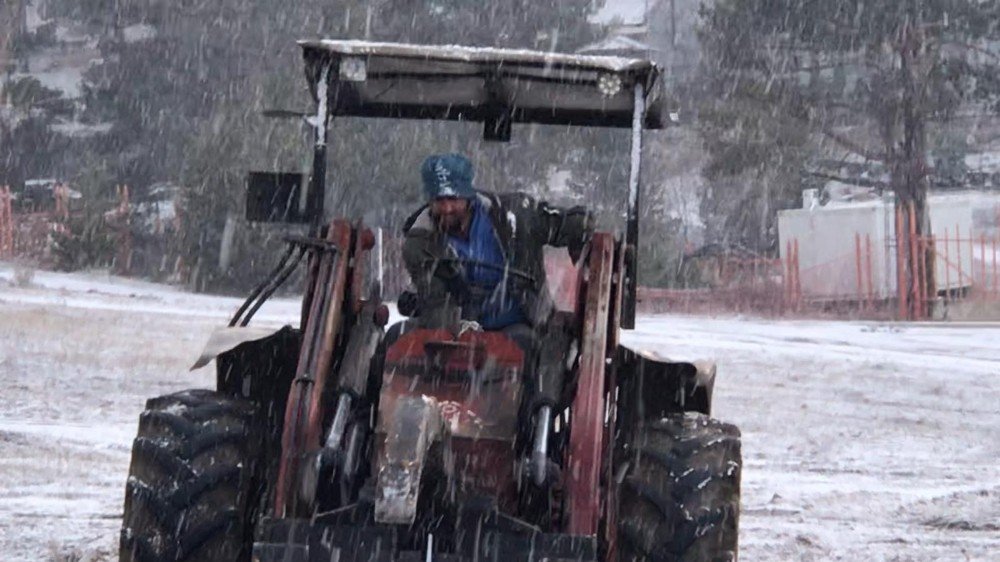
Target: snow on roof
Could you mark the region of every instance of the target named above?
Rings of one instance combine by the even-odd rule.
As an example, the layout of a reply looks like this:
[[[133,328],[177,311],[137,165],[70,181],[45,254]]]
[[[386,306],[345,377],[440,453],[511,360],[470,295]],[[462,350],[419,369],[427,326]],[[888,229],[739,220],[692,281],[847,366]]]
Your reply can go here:
[[[651,61],[624,57],[579,55],[536,51],[456,46],[436,46],[350,40],[299,41],[303,51],[310,88],[315,99],[320,99],[320,78],[326,75],[327,112],[339,116],[432,119],[484,122],[484,136],[491,130],[502,130],[498,123],[535,123],[558,125],[631,127],[634,102],[633,86],[642,85],[647,96],[646,127],[663,128],[658,65]],[[335,65],[335,74],[324,75],[326,64]],[[357,63],[346,58],[364,59]]]
[[[965,163],[967,167],[973,171],[988,173],[993,173],[1000,172],[1000,151],[970,154],[965,157]]]
[[[578,51],[581,53],[586,53],[622,51],[649,51],[658,50],[641,41],[622,35],[615,35],[583,47]]]
[[[147,24],[136,24],[122,28],[122,34],[123,38],[126,43],[132,43],[144,41],[152,39],[157,36],[157,31],[155,27]]]
[[[603,70],[611,72],[648,71],[656,65],[648,60],[606,56],[579,55],[518,49],[506,49],[452,45],[422,45],[354,40],[309,40],[298,42],[306,50],[326,51],[334,54],[347,55],[376,55],[380,56],[477,63],[503,62],[547,66],[559,66],[593,70]]]
[[[24,182],[26,187],[45,186],[53,185],[59,182],[59,180],[52,178],[37,178],[35,179],[29,179]]]
[[[74,121],[60,120],[49,127],[54,132],[73,138],[84,138],[106,133],[110,131],[113,125],[112,123],[107,123],[90,124]]]
[[[603,25],[618,23],[628,25],[640,24],[645,21],[648,4],[656,0],[615,0],[605,2],[602,7],[588,18],[591,23]]]

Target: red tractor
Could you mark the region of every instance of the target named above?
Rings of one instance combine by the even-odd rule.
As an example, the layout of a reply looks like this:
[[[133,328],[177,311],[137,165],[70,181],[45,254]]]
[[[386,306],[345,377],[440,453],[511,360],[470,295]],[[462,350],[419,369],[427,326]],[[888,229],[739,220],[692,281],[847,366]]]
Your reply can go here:
[[[314,236],[288,238],[288,249],[271,275],[249,297],[227,328],[215,333],[201,361],[217,360],[217,390],[192,390],[149,400],[140,420],[126,492],[120,554],[123,561],[286,561],[505,560],[652,560],[719,561],[736,559],[741,461],[739,430],[709,418],[715,368],[668,361],[621,345],[620,329],[633,327],[642,130],[660,127],[658,69],[650,61],[502,50],[337,41],[302,42],[307,76],[318,108],[310,120],[317,133],[310,181],[296,174],[251,174],[247,215],[254,220],[314,223]],[[535,341],[529,352],[502,333],[463,329],[456,312],[434,315],[435,323],[416,317],[404,333],[385,329],[390,315],[365,269],[375,238],[363,225],[341,220],[321,223],[328,122],[338,116],[443,119],[483,122],[486,139],[509,140],[513,122],[632,128],[632,158],[625,240],[596,232],[578,265],[574,306],[555,315],[551,341]],[[246,326],[253,314],[304,260],[309,271],[300,327],[270,332]]]

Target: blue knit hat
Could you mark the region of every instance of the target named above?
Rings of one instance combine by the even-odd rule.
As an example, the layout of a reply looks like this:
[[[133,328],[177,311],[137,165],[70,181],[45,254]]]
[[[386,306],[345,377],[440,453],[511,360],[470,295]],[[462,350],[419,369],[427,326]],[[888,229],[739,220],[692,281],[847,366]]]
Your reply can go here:
[[[474,176],[474,170],[472,164],[465,156],[458,154],[440,154],[427,157],[422,164],[421,173],[425,195],[428,200],[444,197],[453,197],[469,199],[475,198],[476,194],[472,184]]]

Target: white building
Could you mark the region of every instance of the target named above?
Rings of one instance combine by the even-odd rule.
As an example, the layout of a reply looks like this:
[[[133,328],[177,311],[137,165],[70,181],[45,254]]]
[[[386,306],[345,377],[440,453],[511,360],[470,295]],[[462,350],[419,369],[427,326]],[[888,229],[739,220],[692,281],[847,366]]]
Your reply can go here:
[[[896,213],[893,194],[889,193],[881,199],[856,202],[833,202],[819,206],[814,190],[806,190],[802,209],[783,210],[777,213],[781,256],[787,263],[789,246],[797,243],[799,280],[802,297],[815,300],[858,300],[868,298],[883,299],[896,297],[897,276]],[[973,208],[983,203],[983,194],[971,193],[931,194],[928,201],[931,227],[936,249],[935,271],[937,287],[941,291],[969,288],[979,279],[987,277],[982,257],[986,255],[985,263],[992,266],[996,249],[992,237],[987,247],[982,237],[991,234],[973,224]]]

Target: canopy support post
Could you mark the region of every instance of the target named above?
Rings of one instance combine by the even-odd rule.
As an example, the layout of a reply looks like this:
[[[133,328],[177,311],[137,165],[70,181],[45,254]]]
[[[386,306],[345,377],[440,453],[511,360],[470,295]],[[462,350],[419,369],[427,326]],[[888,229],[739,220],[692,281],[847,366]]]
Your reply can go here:
[[[327,143],[327,129],[329,121],[329,99],[328,95],[329,81],[329,76],[332,64],[331,59],[322,63],[317,84],[317,114],[308,120],[314,128],[314,155],[307,204],[307,216],[311,217],[315,227],[322,226],[324,215],[326,163]]]
[[[624,329],[634,329],[635,325],[637,290],[637,266],[639,231],[639,205],[641,190],[641,180],[640,173],[641,167],[643,124],[646,109],[645,86],[637,80],[633,90],[634,98],[633,116],[631,131],[630,171],[628,188],[627,219],[625,242],[625,260],[624,289],[620,326]]]

